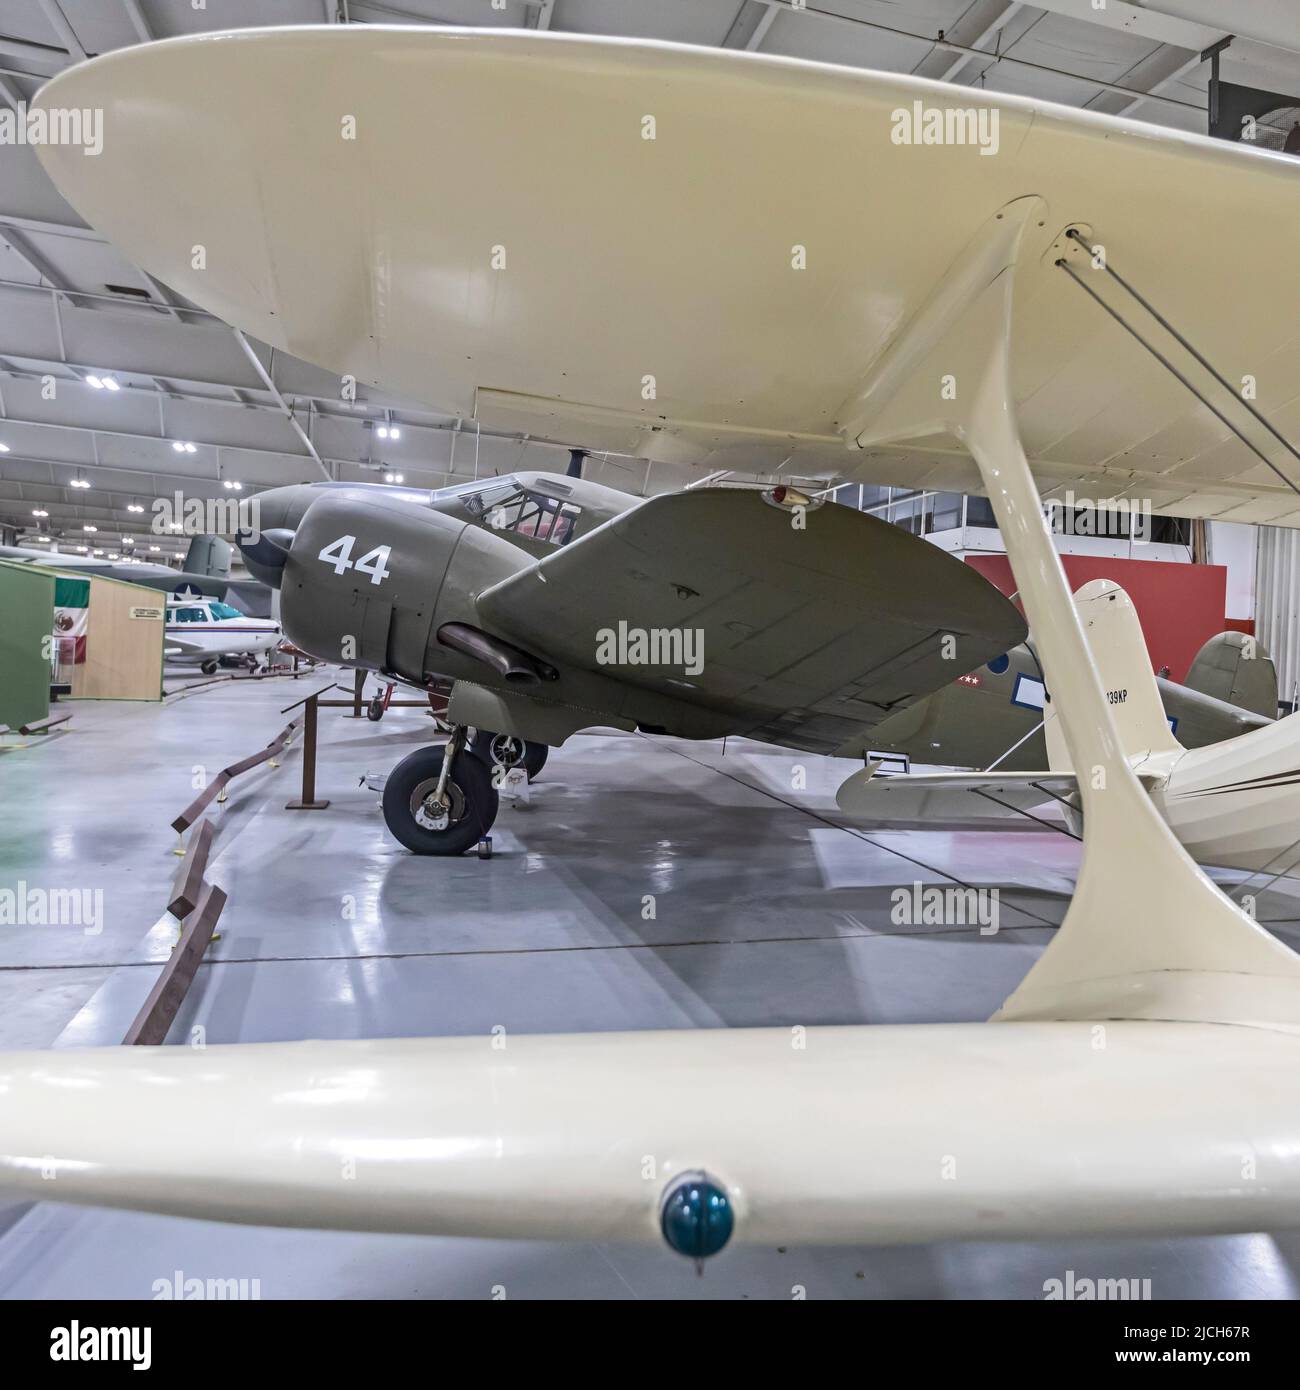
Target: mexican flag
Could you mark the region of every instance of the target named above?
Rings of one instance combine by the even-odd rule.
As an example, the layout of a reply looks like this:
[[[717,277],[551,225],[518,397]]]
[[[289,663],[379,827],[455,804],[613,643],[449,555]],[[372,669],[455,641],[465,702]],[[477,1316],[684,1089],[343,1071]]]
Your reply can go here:
[[[54,606],[54,631],[60,665],[84,663],[85,656],[90,586],[89,580],[57,576],[55,585]]]

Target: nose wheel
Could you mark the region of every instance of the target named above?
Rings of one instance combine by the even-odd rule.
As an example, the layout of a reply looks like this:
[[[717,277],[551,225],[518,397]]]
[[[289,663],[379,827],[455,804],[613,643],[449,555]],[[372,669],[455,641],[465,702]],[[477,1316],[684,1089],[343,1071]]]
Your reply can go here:
[[[383,796],[383,812],[389,831],[406,848],[420,855],[458,855],[477,845],[494,823],[498,809],[498,796],[488,767],[480,757],[464,756],[465,730],[457,727],[446,744],[418,749],[398,763],[386,780]]]

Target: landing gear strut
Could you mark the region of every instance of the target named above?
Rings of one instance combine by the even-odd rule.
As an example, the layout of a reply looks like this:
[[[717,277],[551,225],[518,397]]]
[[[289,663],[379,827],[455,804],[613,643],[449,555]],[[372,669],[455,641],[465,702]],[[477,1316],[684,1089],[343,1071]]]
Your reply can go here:
[[[387,826],[396,839],[414,853],[425,855],[459,855],[477,844],[489,832],[498,812],[498,795],[489,768],[480,757],[465,756],[466,727],[456,726],[446,744],[419,749],[402,760],[389,775],[383,792],[383,812]]]

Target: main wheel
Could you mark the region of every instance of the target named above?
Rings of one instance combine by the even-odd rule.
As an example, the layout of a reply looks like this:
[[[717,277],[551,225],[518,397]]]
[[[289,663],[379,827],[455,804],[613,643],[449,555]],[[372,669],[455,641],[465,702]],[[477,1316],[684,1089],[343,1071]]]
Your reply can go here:
[[[510,769],[516,766],[523,766],[530,782],[539,775],[547,760],[549,753],[549,745],[524,740],[512,735],[478,730],[472,749],[492,767],[500,766]]]
[[[219,666],[218,661],[210,659],[201,662],[200,667],[201,672],[205,675],[211,676],[217,673]]]
[[[383,812],[388,829],[400,843],[417,855],[459,855],[472,847],[490,830],[498,812],[498,795],[483,760],[463,753],[457,757],[445,787],[447,806],[440,806],[433,800],[444,759],[444,747],[440,745],[418,749],[398,763],[386,780],[383,796]]]
[[[383,717],[385,712],[383,699],[382,695],[376,695],[367,703],[367,718],[373,722],[379,722]]]

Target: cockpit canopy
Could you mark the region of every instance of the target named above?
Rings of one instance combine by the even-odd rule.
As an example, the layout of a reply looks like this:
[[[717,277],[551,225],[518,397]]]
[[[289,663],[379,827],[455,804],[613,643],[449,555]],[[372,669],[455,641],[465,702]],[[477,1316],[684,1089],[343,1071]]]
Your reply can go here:
[[[547,496],[537,491],[520,487],[511,481],[507,486],[491,487],[470,495],[463,500],[469,512],[492,529],[559,546],[567,544],[573,537],[582,509],[575,503]]]

